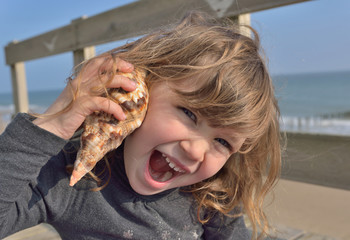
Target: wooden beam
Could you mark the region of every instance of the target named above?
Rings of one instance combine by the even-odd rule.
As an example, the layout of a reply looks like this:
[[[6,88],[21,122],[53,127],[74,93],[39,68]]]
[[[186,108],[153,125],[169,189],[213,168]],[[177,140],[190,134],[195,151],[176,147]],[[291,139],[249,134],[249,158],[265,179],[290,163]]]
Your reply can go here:
[[[9,65],[19,62],[44,57],[75,50],[108,42],[120,40],[141,35],[152,30],[176,21],[186,13],[191,10],[197,10],[205,12],[217,17],[233,16],[300,2],[308,0],[223,0],[221,1],[209,0],[141,0],[136,2],[93,16],[57,29],[14,44],[10,44],[5,47],[6,59],[6,63]]]

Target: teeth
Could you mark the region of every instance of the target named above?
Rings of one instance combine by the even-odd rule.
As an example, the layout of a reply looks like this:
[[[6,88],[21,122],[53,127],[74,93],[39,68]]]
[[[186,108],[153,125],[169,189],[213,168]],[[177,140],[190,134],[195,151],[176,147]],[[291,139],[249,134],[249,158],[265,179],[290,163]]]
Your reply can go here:
[[[162,157],[167,161],[170,167],[174,170],[178,172],[184,173],[185,171],[179,168],[173,163],[172,163],[168,157],[163,153],[162,152]]]

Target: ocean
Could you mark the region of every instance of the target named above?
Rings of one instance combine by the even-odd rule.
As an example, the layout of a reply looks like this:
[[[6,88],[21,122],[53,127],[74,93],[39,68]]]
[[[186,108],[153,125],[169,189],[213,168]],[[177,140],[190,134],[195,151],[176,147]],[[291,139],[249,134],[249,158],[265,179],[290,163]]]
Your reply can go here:
[[[342,135],[350,136],[350,71],[342,72],[313,73],[303,74],[294,74],[273,76],[273,79],[281,112],[281,130],[289,132],[297,132],[317,134]],[[30,110],[41,114],[58,96],[61,90],[49,90],[45,91],[29,91]],[[14,109],[12,101],[12,97],[11,93],[0,93],[0,112],[3,121],[9,122]]]
[[[274,76],[273,79],[280,108],[282,118],[281,125],[282,129],[289,132],[297,132],[319,134],[342,135],[350,136],[350,71],[342,72],[314,73],[304,74],[284,75]]]

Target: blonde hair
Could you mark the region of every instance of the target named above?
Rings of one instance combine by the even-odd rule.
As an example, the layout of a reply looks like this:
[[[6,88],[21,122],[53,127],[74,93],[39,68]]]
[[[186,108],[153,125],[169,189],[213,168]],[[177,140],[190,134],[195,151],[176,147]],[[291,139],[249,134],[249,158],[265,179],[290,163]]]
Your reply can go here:
[[[276,99],[274,95],[274,88],[262,55],[258,35],[254,29],[247,27],[251,30],[252,38],[242,35],[238,27],[230,21],[218,21],[196,12],[191,12],[177,25],[165,28],[147,35],[134,42],[129,43],[96,57],[106,58],[106,62],[120,58],[148,71],[147,83],[150,88],[159,81],[165,81],[175,84],[184,79],[197,79],[201,84],[193,91],[187,92],[176,90],[190,106],[206,118],[212,126],[228,127],[236,130],[240,135],[245,137],[246,141],[238,152],[231,156],[222,169],[213,177],[188,187],[198,204],[198,218],[204,224],[211,218],[210,214],[203,217],[203,210],[211,212],[218,212],[228,215],[235,207],[242,207],[252,224],[253,236],[257,236],[257,227],[265,234],[269,228],[267,220],[263,212],[263,201],[268,191],[272,188],[279,176],[281,161],[281,154],[279,126],[279,111]]]

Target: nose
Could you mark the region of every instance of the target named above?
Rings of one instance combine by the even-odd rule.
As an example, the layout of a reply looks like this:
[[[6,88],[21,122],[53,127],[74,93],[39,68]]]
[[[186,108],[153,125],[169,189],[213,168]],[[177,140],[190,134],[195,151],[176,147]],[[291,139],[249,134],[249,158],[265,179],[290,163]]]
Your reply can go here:
[[[205,154],[208,148],[208,142],[204,139],[192,139],[188,140],[184,140],[180,141],[180,145],[183,150],[188,158],[193,161],[197,161],[201,162],[204,160]]]

